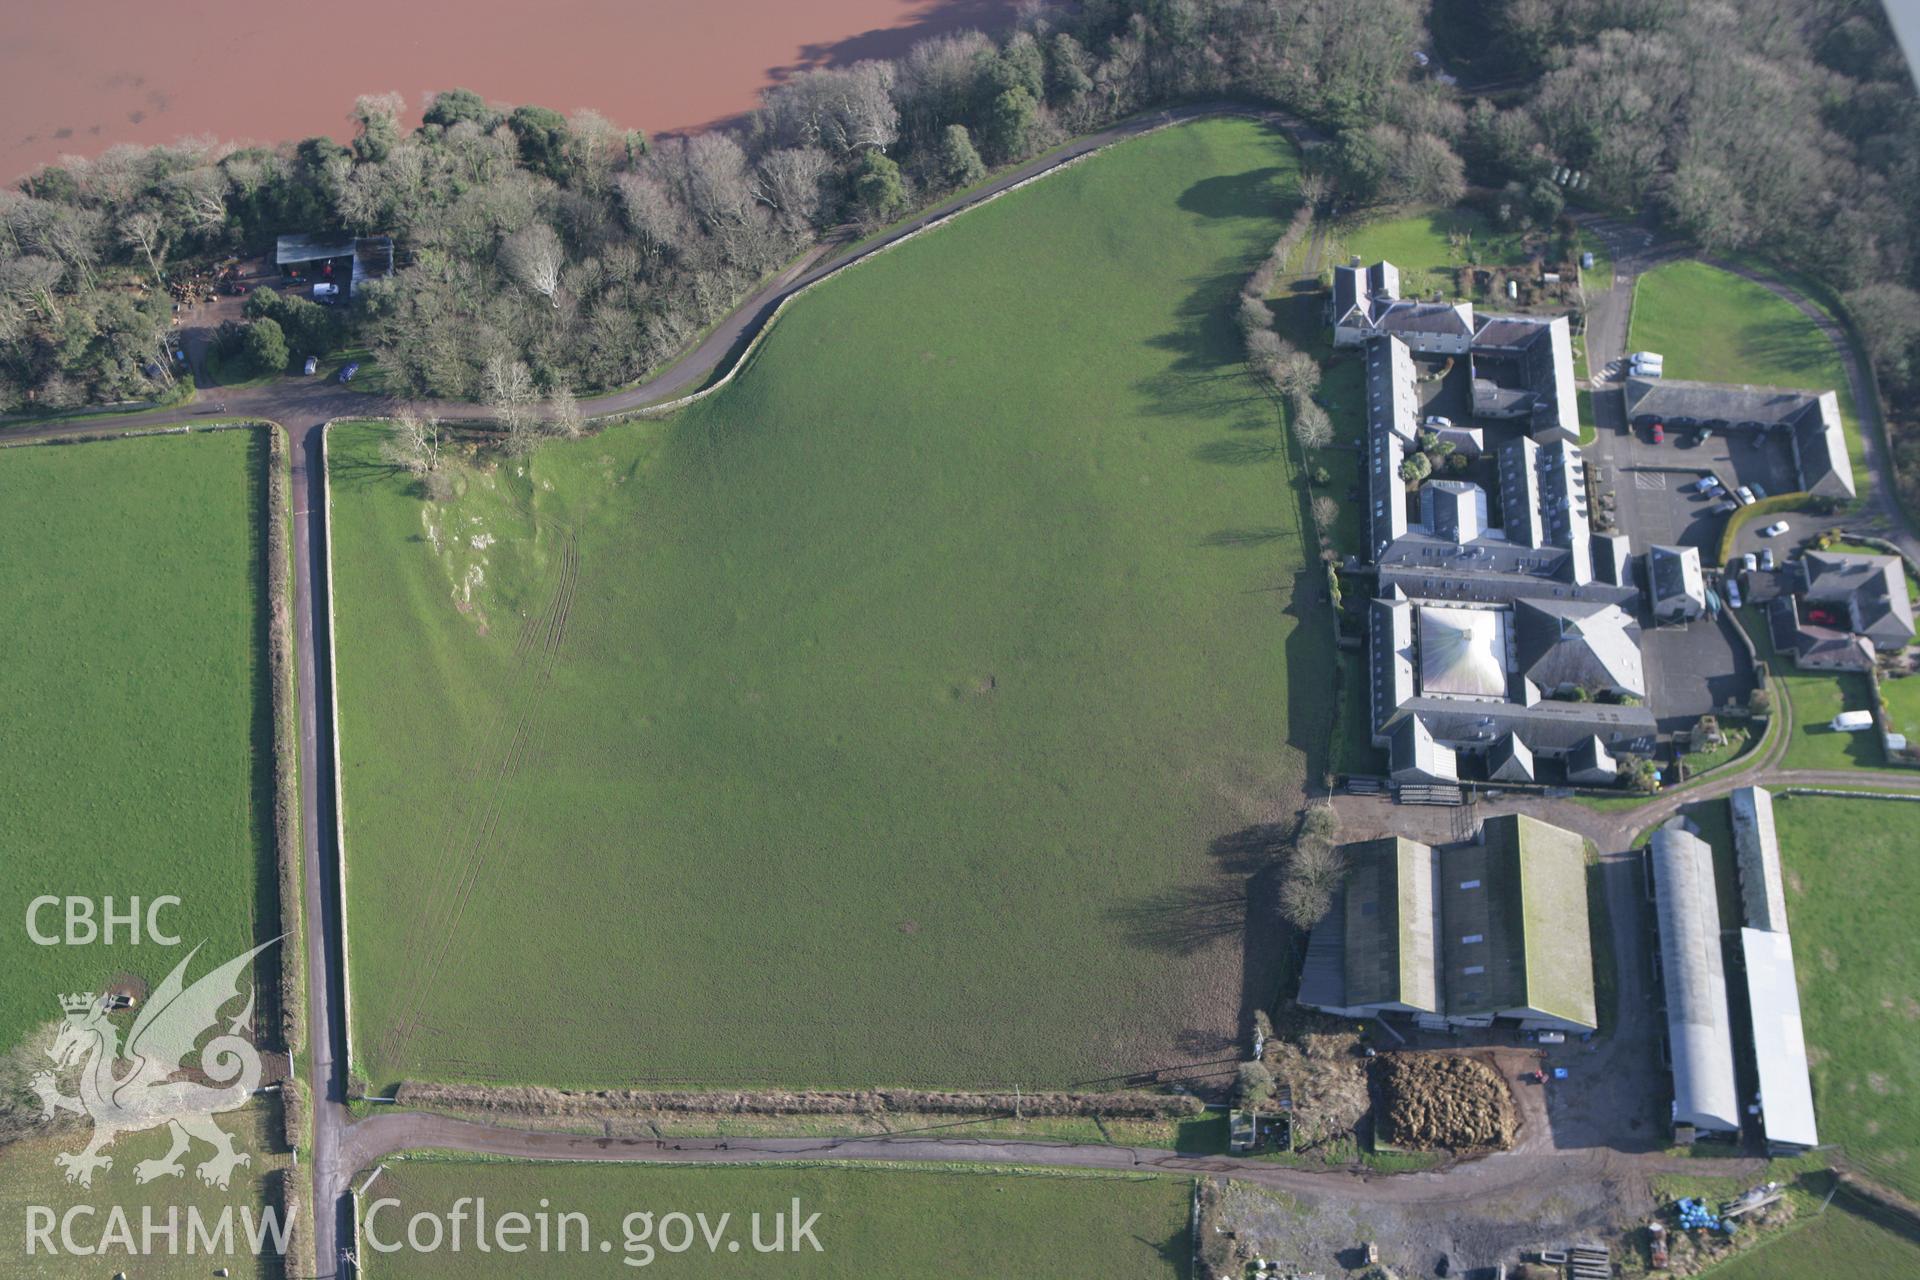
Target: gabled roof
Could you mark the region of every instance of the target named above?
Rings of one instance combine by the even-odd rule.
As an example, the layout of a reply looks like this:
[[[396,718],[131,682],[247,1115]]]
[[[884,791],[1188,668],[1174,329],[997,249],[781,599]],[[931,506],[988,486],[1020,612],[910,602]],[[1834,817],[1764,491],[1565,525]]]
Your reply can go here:
[[[1632,632],[1633,620],[1616,604],[1583,600],[1524,599],[1515,602],[1514,613],[1520,672],[1545,692],[1576,686],[1595,692],[1607,691],[1645,697],[1647,690],[1640,650]]]
[[[1628,377],[1624,392],[1626,411],[1632,419],[1653,418],[1682,425],[1717,423],[1736,429],[1782,428],[1789,430],[1803,491],[1842,499],[1856,496],[1855,483],[1835,391],[1820,392],[1763,386]]]
[[[1419,713],[1407,715],[1393,722],[1388,729],[1391,774],[1397,779],[1405,781],[1453,782],[1458,780],[1456,753],[1452,748],[1437,741]]]
[[[1534,780],[1533,752],[1517,733],[1510,731],[1497,741],[1487,754],[1488,777],[1491,781],[1530,782]]]
[[[1577,783],[1599,783],[1613,780],[1618,774],[1618,762],[1596,734],[1576,744],[1568,753],[1566,763],[1569,779]]]
[[[1690,546],[1655,545],[1648,549],[1649,588],[1656,611],[1663,605],[1688,602],[1703,609],[1705,602],[1704,581],[1699,550]]]
[[[1524,816],[1508,814],[1486,820],[1478,843],[1445,847],[1440,853],[1440,916],[1445,932],[1441,945],[1448,1015],[1512,1014],[1527,1010],[1591,1027],[1596,1025],[1592,962],[1589,941],[1584,844],[1578,835]]]
[[[1458,544],[1466,544],[1482,536],[1487,527],[1487,495],[1479,485],[1470,482],[1449,480],[1428,480],[1420,489],[1421,521],[1434,535]]]
[[[1898,647],[1912,640],[1915,630],[1915,617],[1902,562],[1894,556],[1808,551],[1803,558],[1801,572],[1806,583],[1805,596],[1811,602],[1842,605],[1849,611],[1853,631],[1871,637],[1880,648]]]
[[[1429,1012],[1438,1012],[1434,958],[1434,906],[1430,847],[1400,836],[1344,846],[1349,868],[1344,888],[1345,1004],[1354,1005],[1397,1004]]]

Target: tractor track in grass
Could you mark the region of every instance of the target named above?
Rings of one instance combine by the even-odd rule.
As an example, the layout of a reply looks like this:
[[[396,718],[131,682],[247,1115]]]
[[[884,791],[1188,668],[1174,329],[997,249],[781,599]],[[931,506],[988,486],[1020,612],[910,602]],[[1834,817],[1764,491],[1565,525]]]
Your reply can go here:
[[[437,981],[459,933],[460,924],[490,862],[490,852],[504,821],[511,821],[516,811],[510,790],[530,760],[538,762],[549,723],[543,712],[545,690],[556,670],[569,625],[579,578],[578,537],[568,532],[564,544],[558,581],[518,667],[517,677],[502,701],[512,720],[511,736],[477,804],[469,808],[465,827],[473,833],[456,845],[453,889],[443,914],[434,910],[443,900],[437,893],[426,898],[427,919],[410,932],[428,947],[420,972],[407,975],[408,1001],[390,1033],[393,1042],[389,1061],[401,1061],[423,1027]]]

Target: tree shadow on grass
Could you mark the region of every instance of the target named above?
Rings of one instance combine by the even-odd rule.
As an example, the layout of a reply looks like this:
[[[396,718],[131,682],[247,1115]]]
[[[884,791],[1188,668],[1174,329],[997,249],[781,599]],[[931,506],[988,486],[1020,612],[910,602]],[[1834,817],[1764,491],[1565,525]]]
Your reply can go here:
[[[1743,329],[1739,346],[1744,359],[1775,369],[1787,370],[1800,379],[1801,384],[1812,390],[1839,389],[1844,387],[1844,377],[1836,378],[1833,367],[1835,360],[1833,349],[1813,321],[1796,310]]]
[[[1254,528],[1230,528],[1218,530],[1202,538],[1200,545],[1209,547],[1238,548],[1254,547],[1296,536],[1296,530],[1275,526]]]
[[[1262,440],[1223,439],[1205,442],[1191,452],[1195,460],[1220,465],[1235,466],[1256,465],[1280,460],[1284,453],[1284,447],[1278,438]]]

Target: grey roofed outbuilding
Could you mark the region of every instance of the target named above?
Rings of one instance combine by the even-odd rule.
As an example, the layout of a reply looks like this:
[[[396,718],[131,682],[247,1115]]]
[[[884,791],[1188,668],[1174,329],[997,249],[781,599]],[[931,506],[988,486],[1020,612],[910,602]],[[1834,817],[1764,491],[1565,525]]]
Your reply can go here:
[[[1397,836],[1344,846],[1348,870],[1344,885],[1345,1006],[1388,1007],[1406,1011],[1437,1012],[1439,1008],[1435,965],[1435,909],[1431,847]]]
[[[1898,651],[1914,639],[1915,617],[1902,560],[1894,556],[1807,551],[1796,570],[1805,586],[1802,593],[1809,602],[1843,607],[1848,613],[1851,632],[1867,636],[1882,651]]]
[[[1656,617],[1683,616],[1689,618],[1698,617],[1705,609],[1705,585],[1699,548],[1688,546],[1655,545],[1648,549],[1648,587]]]
[[[1514,617],[1519,671],[1545,694],[1572,687],[1645,697],[1647,690],[1641,654],[1633,632],[1633,621],[1617,604],[1586,600],[1521,599],[1514,602]]]
[[[1488,505],[1486,492],[1478,485],[1470,482],[1450,480],[1429,480],[1420,489],[1421,521],[1434,536],[1459,544],[1469,543],[1480,537],[1487,528]]]
[[[1458,781],[1457,761],[1454,749],[1438,742],[1419,714],[1413,714],[1403,718],[1389,730],[1390,773],[1395,781],[1449,783]]]
[[[1594,534],[1591,542],[1595,576],[1600,582],[1615,586],[1633,586],[1632,562],[1629,540],[1625,534]]]
[[[1516,733],[1510,731],[1495,743],[1487,755],[1488,778],[1493,781],[1516,782],[1532,782],[1535,776],[1532,750]]]
[[[1560,759],[1598,737],[1609,750],[1648,752],[1657,734],[1657,722],[1648,707],[1546,700],[1532,704],[1418,697],[1405,701],[1389,715],[1381,730],[1384,739],[1400,732],[1406,720],[1418,716],[1432,738],[1460,749],[1486,749],[1510,732],[1518,732],[1536,754]]]
[[[1786,933],[1788,927],[1780,857],[1771,793],[1762,787],[1747,786],[1736,789],[1728,795],[1745,922],[1748,928]]]
[[[1618,763],[1597,735],[1579,742],[1566,755],[1567,774],[1570,781],[1582,785],[1599,785],[1615,781],[1618,776]]]
[[[1747,991],[1758,1076],[1763,1131],[1770,1150],[1776,1154],[1808,1149],[1819,1145],[1800,1002],[1790,937],[1787,933],[1744,928],[1741,932]]]
[[[1855,483],[1835,391],[1820,392],[1761,386],[1628,377],[1624,391],[1626,410],[1631,419],[1651,418],[1679,425],[1719,423],[1732,430],[1782,429],[1788,432],[1804,492],[1840,498],[1855,497]]]
[[[1384,723],[1396,708],[1415,695],[1413,606],[1400,591],[1390,590],[1390,595],[1370,601],[1370,685],[1372,724],[1378,726]]]
[[[1673,1078],[1673,1121],[1677,1124],[1718,1132],[1738,1132],[1740,1119],[1711,847],[1683,828],[1677,819],[1653,833],[1648,853],[1654,891]]]
[[[1475,842],[1441,848],[1436,910],[1443,929],[1444,997],[1448,1017],[1500,1016],[1588,1031],[1597,1025],[1593,968],[1587,930],[1588,902],[1584,843],[1579,835],[1523,815],[1505,814],[1486,819]]]

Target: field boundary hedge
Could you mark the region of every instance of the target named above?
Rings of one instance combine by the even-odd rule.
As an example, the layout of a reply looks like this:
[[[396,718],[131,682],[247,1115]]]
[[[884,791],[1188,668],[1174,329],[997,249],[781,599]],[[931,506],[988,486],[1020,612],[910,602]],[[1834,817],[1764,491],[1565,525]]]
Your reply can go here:
[[[319,427],[323,518],[319,521],[326,578],[325,591],[327,607],[326,628],[329,680],[329,733],[331,738],[334,797],[336,868],[339,884],[337,909],[341,976],[340,1036],[344,1057],[350,1071],[353,1067],[350,962],[347,910],[347,865],[345,839],[337,672],[335,574],[331,532],[332,516],[330,462],[330,430],[337,420],[330,420]]]
[[[1008,1114],[1146,1119],[1185,1118],[1200,1114],[1205,1106],[1193,1095],[1131,1091],[1086,1094],[1069,1092],[965,1093],[904,1089],[841,1091],[759,1091],[629,1090],[573,1091],[531,1086],[478,1086],[406,1081],[397,1088],[395,1098],[401,1107],[456,1109],[469,1112],[558,1118],[640,1116],[652,1113],[781,1116],[899,1113],[957,1115]]]

